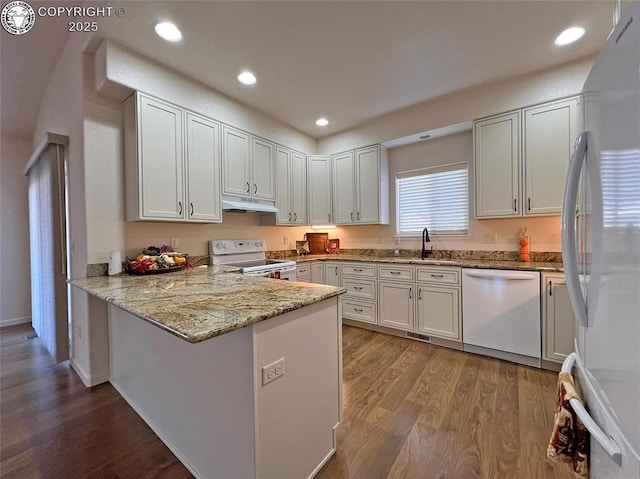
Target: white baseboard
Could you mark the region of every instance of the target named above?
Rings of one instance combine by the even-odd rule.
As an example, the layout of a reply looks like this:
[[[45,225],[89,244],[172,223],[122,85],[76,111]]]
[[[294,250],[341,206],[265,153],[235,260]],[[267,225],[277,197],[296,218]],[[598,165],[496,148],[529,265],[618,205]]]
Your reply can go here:
[[[8,326],[12,326],[14,325],[27,323],[31,323],[33,317],[29,316],[24,316],[26,317],[13,318],[0,320],[0,328]]]
[[[109,381],[109,373],[105,373],[97,375],[91,376],[87,374],[84,370],[75,360],[75,358],[70,358],[70,364],[72,368],[82,381],[85,386],[89,388]]]

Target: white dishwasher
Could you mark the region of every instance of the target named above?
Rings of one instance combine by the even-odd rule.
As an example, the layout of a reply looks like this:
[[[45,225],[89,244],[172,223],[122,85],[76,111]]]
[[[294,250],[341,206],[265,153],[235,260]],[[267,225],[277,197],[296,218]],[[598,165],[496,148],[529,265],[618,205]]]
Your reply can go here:
[[[541,367],[541,334],[540,277],[539,272],[462,268],[463,337],[464,350],[537,367]]]

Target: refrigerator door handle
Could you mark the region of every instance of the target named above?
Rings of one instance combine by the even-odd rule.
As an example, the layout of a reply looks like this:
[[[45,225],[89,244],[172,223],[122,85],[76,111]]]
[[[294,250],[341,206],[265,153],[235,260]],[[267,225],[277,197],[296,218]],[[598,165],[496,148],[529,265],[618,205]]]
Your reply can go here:
[[[581,173],[586,157],[588,132],[582,132],[578,137],[570,160],[564,192],[562,210],[562,242],[563,260],[566,277],[568,292],[575,316],[583,327],[587,327],[588,323],[586,303],[582,292],[578,268],[578,258],[576,240],[576,228],[574,212],[576,208],[579,182]]]
[[[621,449],[612,437],[605,433],[586,410],[582,402],[576,398],[571,398],[570,403],[573,410],[593,437],[607,453],[611,458],[620,463],[621,459]],[[582,363],[575,352],[569,355],[564,361],[562,366],[561,371],[571,373],[574,362],[584,375],[584,367]]]

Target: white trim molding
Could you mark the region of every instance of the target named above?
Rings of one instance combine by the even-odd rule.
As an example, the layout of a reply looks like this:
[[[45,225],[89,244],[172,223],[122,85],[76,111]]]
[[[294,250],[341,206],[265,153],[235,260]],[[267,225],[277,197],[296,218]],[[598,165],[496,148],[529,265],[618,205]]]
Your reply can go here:
[[[0,320],[0,328],[16,325],[20,324],[31,323],[32,319],[31,316],[23,316],[25,317],[12,318]]]

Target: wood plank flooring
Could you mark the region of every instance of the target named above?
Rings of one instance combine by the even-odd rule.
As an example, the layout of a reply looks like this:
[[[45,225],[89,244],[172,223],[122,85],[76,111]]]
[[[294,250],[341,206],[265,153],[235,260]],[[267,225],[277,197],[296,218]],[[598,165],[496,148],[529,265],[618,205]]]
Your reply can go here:
[[[566,466],[552,463],[546,459],[546,449],[552,425],[556,375],[545,371],[395,337],[387,336],[346,325],[343,330],[344,372],[344,420],[338,430],[338,450],[315,478],[320,479],[482,479],[504,478],[533,479],[574,477]]]
[[[569,478],[573,477],[565,467],[552,464],[544,457],[554,408],[555,374],[346,326],[343,330],[344,378],[344,421],[338,429],[338,450],[316,477],[323,479],[364,479]],[[87,390],[66,362],[55,365],[38,338],[26,340],[24,336],[33,330],[28,326],[21,325],[0,329],[0,478],[108,478],[188,478],[193,477],[108,383]]]

